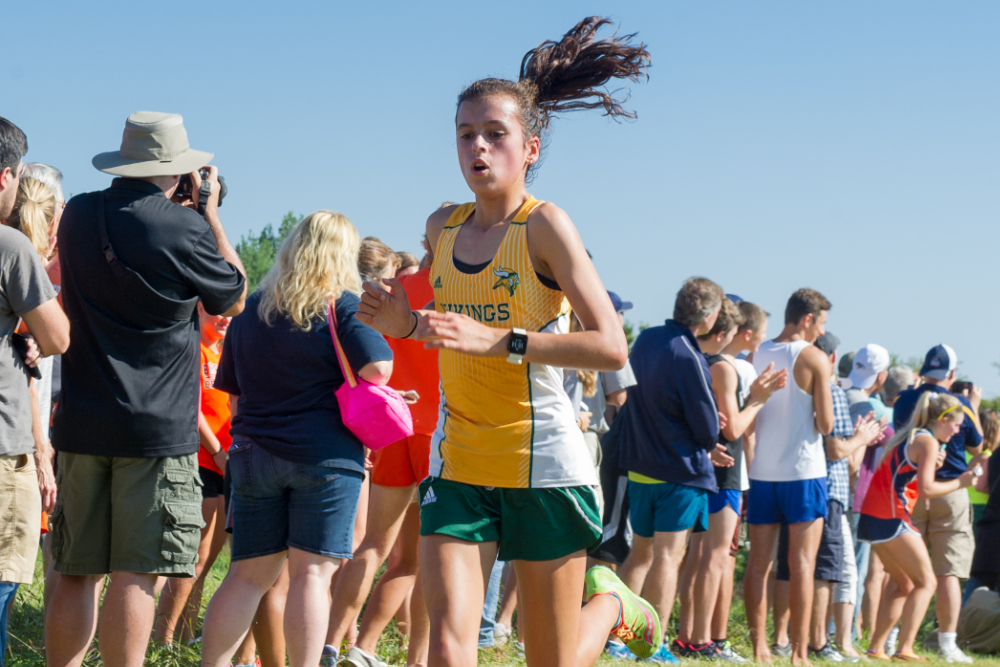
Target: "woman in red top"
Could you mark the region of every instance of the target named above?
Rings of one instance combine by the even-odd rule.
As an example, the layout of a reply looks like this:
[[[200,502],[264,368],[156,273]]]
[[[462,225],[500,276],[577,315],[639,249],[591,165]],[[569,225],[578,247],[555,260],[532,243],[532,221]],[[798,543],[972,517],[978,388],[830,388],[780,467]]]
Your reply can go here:
[[[901,620],[901,624],[895,660],[927,662],[913,653],[913,642],[936,587],[936,580],[926,546],[912,523],[911,512],[919,497],[926,499],[937,497],[971,485],[975,479],[975,471],[968,471],[955,480],[935,481],[935,473],[944,461],[944,446],[960,429],[964,420],[964,413],[958,399],[949,394],[927,392],[922,395],[909,422],[886,446],[864,499],[858,530],[859,539],[870,542],[893,581],[881,599],[876,624],[869,650],[871,657],[889,659],[884,652],[884,644],[892,628]]]

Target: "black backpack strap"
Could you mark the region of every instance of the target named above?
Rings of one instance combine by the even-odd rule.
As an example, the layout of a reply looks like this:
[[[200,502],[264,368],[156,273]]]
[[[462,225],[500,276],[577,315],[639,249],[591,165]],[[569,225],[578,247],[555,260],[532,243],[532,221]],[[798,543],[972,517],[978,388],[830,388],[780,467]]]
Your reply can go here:
[[[185,300],[175,300],[161,294],[148,284],[142,276],[126,266],[118,259],[110,242],[106,223],[104,191],[95,194],[99,233],[102,253],[121,290],[140,307],[152,314],[171,320],[186,321],[191,319],[197,306],[198,297]]]

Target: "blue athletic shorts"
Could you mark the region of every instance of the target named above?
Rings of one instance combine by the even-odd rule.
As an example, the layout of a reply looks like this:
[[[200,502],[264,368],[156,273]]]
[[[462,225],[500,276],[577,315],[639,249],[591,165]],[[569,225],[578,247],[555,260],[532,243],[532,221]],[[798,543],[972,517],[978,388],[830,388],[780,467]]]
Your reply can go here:
[[[827,517],[828,495],[826,477],[813,479],[779,482],[760,481],[751,479],[748,497],[747,520],[749,524],[786,524],[802,522]]]
[[[742,495],[739,490],[731,489],[724,489],[708,495],[708,513],[713,515],[717,513],[727,506],[731,507],[738,517],[740,514]]]
[[[630,519],[634,533],[644,538],[652,538],[655,532],[678,532],[693,528],[695,533],[705,531],[708,527],[708,492],[704,489],[665,482],[650,484],[636,482],[629,480],[628,485]]]

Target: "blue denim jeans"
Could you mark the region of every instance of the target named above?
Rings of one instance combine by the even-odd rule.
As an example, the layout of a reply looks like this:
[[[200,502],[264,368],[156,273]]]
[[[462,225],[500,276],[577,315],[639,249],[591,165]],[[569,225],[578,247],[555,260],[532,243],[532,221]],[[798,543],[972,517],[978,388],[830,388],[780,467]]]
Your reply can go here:
[[[292,462],[276,457],[255,443],[242,442],[234,444],[229,453],[229,466],[232,479],[233,525],[232,561],[241,560],[279,553],[293,547],[311,553],[333,558],[351,558],[354,526],[363,476],[355,471]]]
[[[500,588],[505,562],[497,560],[494,564],[486,590],[482,618],[480,627],[478,645],[479,649],[494,647],[494,633],[500,593]]]
[[[14,597],[19,587],[17,583],[0,582],[0,667],[3,667],[7,646],[7,639],[8,609],[11,601]]]

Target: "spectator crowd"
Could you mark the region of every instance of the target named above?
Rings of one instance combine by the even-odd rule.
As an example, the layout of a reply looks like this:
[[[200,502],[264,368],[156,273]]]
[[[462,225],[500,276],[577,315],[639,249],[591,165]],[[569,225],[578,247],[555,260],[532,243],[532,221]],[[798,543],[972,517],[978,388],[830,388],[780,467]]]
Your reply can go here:
[[[52,667],[80,666],[94,644],[107,667],[140,667],[150,643],[197,646],[205,666],[379,667],[380,638],[394,630],[408,647],[406,665],[471,665],[482,648],[513,643],[533,665],[590,665],[602,655],[664,664],[683,660],[812,662],[925,661],[916,635],[934,597],[937,629],[922,642],[947,662],[972,663],[971,651],[999,649],[1000,523],[999,466],[989,466],[1000,432],[997,413],[984,407],[981,388],[957,378],[958,355],[948,344],[933,344],[918,370],[895,364],[881,344],[846,352],[826,326],[833,304],[816,289],[797,289],[778,316],[700,276],[680,285],[669,320],[641,332],[629,350],[622,325],[631,303],[605,289],[567,213],[526,193],[550,122],[561,111],[597,108],[614,117],[631,115],[603,84],[643,76],[650,55],[632,36],[595,37],[607,20],[591,18],[526,54],[518,82],[483,78],[461,92],[455,121],[459,163],[475,202],[443,205],[427,218],[422,259],[360,235],[345,215],[321,209],[297,222],[255,293],[218,215],[224,187],[209,153],[192,149],[180,115],[141,111],[128,117],[119,149],[93,157],[94,167],[114,177],[107,189],[64,199],[59,169],[26,161],[28,138],[13,122],[0,118],[0,562],[0,667],[8,657],[6,626],[20,586],[44,577],[45,660]],[[731,615],[739,551],[746,551],[745,618]],[[227,548],[229,570],[201,616],[208,572]],[[742,655],[728,638],[731,624],[748,628],[753,654]]]

